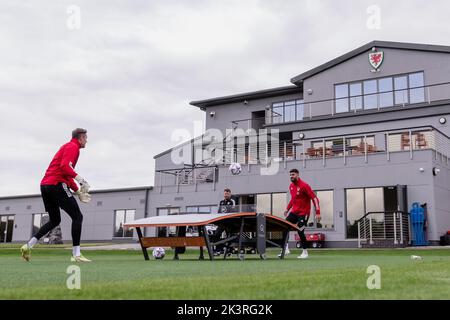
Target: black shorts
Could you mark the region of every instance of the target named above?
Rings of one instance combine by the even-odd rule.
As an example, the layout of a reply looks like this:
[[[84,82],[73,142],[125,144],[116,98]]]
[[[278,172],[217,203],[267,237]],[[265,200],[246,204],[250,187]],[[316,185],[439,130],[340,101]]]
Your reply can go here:
[[[293,224],[297,225],[300,229],[307,226],[308,218],[309,220],[309,215],[298,215],[290,212],[286,219],[288,221],[292,223]],[[304,228],[303,229],[304,231]]]

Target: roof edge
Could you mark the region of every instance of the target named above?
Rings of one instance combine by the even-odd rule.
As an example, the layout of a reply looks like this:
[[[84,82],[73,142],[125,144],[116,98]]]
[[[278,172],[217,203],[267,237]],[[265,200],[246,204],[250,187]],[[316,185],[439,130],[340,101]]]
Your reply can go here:
[[[235,102],[239,102],[243,100],[251,100],[269,97],[273,96],[277,96],[285,94],[298,93],[302,92],[302,88],[297,85],[290,85],[286,86],[278,87],[273,88],[231,95],[212,98],[203,100],[192,101],[188,104],[198,107],[203,108],[215,105],[232,103]]]
[[[327,62],[307,71],[292,78],[290,82],[296,85],[301,85],[304,80],[314,75],[326,70],[350,59],[357,55],[358,55],[373,47],[392,48],[392,49],[411,50],[422,51],[435,52],[450,53],[450,46],[414,43],[398,42],[374,40],[359,47]]]
[[[139,190],[152,190],[154,186],[143,186],[141,187],[133,187],[121,188],[105,189],[93,190],[88,193],[92,194],[106,193],[117,192],[137,191]],[[0,199],[1,200],[24,199],[29,198],[41,197],[41,194],[30,194],[26,195],[21,195],[5,196],[1,196]]]

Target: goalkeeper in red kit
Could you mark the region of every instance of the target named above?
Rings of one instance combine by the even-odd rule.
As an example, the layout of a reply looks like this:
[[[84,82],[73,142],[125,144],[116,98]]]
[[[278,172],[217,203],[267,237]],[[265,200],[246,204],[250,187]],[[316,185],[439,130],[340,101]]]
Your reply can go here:
[[[38,230],[28,242],[21,247],[21,252],[22,256],[26,261],[30,261],[31,257],[31,250],[38,240],[60,224],[61,220],[60,208],[62,209],[69,215],[72,220],[71,232],[72,236],[73,246],[71,262],[88,262],[92,261],[82,255],[80,251],[80,241],[83,217],[74,195],[78,196],[79,200],[84,203],[88,203],[91,199],[89,192],[90,185],[79,175],[74,170],[80,154],[80,149],[85,148],[87,141],[87,130],[79,128],[72,131],[72,139],[61,147],[52,160],[41,182],[40,187],[45,209],[49,216],[49,221]],[[79,187],[75,182],[79,183]],[[74,194],[70,191],[73,190]]]
[[[311,200],[315,208],[316,220],[320,222],[320,209],[319,200],[316,195],[308,184],[299,178],[299,172],[296,168],[289,171],[291,183],[289,188],[291,199],[284,213],[286,220],[298,226],[300,230],[298,232],[301,242],[303,250],[302,254],[297,258],[304,259],[308,258],[307,244],[305,232],[311,209]],[[289,253],[288,248],[286,248],[286,253]]]

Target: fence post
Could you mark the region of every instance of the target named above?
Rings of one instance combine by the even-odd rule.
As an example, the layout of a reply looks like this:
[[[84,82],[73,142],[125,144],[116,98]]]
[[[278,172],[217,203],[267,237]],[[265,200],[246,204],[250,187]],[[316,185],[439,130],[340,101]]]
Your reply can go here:
[[[372,217],[370,217],[369,220],[369,235],[370,243],[372,246],[373,242],[372,229]]]
[[[251,149],[251,143],[249,139],[248,149],[246,150],[248,150],[247,157],[248,172],[250,172],[250,165]]]
[[[403,244],[403,224],[402,217],[402,213],[400,213],[400,244]]]
[[[197,178],[195,172],[195,167],[192,171],[193,177],[195,188],[195,192],[197,192]]]
[[[387,161],[390,161],[390,152],[389,137],[389,133],[387,132],[385,133],[386,137],[386,143],[387,157]]]
[[[368,161],[368,155],[367,140],[367,135],[364,135],[364,147],[365,159],[365,163],[369,162]]]
[[[394,231],[394,244],[398,244],[397,237],[396,222],[396,214],[394,211],[393,215]]]
[[[358,248],[361,248],[361,240],[360,225],[360,221],[358,221]]]
[[[413,147],[412,136],[412,132],[413,131],[409,130],[410,147],[410,158],[412,161],[413,157]]]
[[[323,145],[323,165],[325,168],[325,156],[326,152],[325,139],[322,139]]]
[[[306,158],[305,147],[305,143],[306,143],[303,139],[302,143],[302,147],[303,151],[302,150],[303,155],[302,153],[303,161],[303,168],[306,168]]]
[[[343,155],[344,165],[346,165],[346,137],[343,137]]]
[[[213,167],[213,190],[214,192],[216,188],[215,187],[216,183],[216,179],[217,169],[218,169],[217,167]]]

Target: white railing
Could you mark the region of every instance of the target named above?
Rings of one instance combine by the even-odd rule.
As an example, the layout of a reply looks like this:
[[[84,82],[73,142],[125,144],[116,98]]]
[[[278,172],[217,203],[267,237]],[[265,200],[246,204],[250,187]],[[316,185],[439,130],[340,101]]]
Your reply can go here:
[[[300,105],[292,106],[288,106],[293,110],[285,110],[282,114],[272,111],[272,107],[266,107],[267,113],[265,123],[267,125],[278,124],[308,120],[317,117],[329,116],[334,117],[341,114],[354,114],[368,111],[379,111],[388,108],[404,108],[409,105],[428,104],[438,101],[446,100],[450,99],[450,81],[440,83],[403,89],[385,91],[372,94],[360,95],[355,95],[350,97],[326,99],[314,101],[306,101]]]
[[[358,248],[365,247],[376,246],[380,247],[391,246],[407,246],[410,242],[410,231],[409,214],[399,211],[393,212],[370,212],[357,221],[358,233]]]

